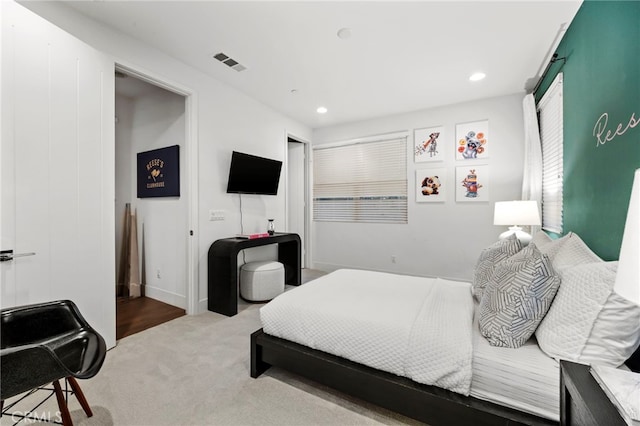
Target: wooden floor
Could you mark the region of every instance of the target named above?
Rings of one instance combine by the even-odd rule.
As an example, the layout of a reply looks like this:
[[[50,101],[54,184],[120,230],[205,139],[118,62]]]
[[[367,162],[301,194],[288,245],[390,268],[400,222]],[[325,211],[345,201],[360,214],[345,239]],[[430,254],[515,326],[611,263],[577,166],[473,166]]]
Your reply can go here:
[[[185,310],[147,297],[131,298],[133,299],[118,297],[116,305],[116,339],[120,339],[185,315]]]

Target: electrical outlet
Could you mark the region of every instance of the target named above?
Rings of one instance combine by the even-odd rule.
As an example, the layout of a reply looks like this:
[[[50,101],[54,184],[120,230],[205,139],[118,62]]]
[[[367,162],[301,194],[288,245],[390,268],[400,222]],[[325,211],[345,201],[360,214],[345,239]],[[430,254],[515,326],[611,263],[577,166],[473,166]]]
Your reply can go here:
[[[391,258],[391,262],[395,264],[397,259],[398,258],[394,255],[392,255]]]
[[[160,279],[161,279],[161,274],[159,269],[157,269],[156,274],[157,278]]]

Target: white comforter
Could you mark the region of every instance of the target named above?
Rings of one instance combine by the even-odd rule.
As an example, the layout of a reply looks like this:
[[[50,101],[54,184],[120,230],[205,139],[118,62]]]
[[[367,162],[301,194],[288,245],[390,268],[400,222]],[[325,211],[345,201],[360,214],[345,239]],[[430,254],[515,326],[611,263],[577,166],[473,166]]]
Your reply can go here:
[[[444,279],[415,277],[359,270],[339,270],[282,294],[260,309],[260,313],[264,331],[268,334],[285,339],[419,382],[451,390],[465,395],[469,394],[472,372],[472,337],[473,303],[469,284]]]

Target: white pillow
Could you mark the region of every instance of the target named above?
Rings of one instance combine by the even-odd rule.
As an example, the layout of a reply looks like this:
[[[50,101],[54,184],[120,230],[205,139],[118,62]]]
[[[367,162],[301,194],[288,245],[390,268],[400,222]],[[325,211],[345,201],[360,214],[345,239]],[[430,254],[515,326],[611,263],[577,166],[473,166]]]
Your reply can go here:
[[[640,345],[640,307],[613,291],[607,300],[594,325],[591,334],[591,338],[587,341],[582,353],[582,359],[589,360],[593,363],[600,363],[599,359],[606,353],[606,358],[621,360],[620,364],[626,361]]]
[[[589,248],[577,234],[572,232],[559,240],[562,240],[557,252],[550,254],[549,256],[556,271],[581,264],[600,262],[604,261],[592,251]]]
[[[534,234],[531,243],[535,244],[542,252],[543,248],[554,241],[546,232],[542,231],[539,231]]]
[[[551,307],[535,333],[540,348],[549,356],[587,364],[599,364],[618,367],[631,356],[640,343],[640,307],[614,293],[613,289],[617,268],[617,262],[598,261],[574,266],[559,271],[562,281]]]
[[[571,232],[560,238],[556,239],[551,239],[545,232],[540,231],[540,232],[536,234],[537,240],[543,240],[540,246],[536,241],[532,241],[539,249],[542,253],[547,255],[552,262],[555,257],[563,245],[570,239],[573,234]],[[545,241],[542,237],[537,234],[545,234],[550,241]]]

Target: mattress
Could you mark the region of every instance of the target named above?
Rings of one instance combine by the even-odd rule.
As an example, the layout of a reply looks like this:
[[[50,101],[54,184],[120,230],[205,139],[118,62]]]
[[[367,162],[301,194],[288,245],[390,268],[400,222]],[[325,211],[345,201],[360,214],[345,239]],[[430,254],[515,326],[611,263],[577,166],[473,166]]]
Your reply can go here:
[[[474,311],[469,283],[366,271],[339,270],[282,294],[261,309],[261,320],[265,333],[333,354],[384,371],[403,376],[406,369],[403,358],[407,352],[406,346],[411,337],[413,323],[435,285],[446,285],[459,289],[457,304],[469,303],[472,316]],[[518,349],[492,347],[480,333],[476,317],[469,316],[470,339],[472,344],[470,395],[479,398],[557,421],[559,417],[559,364],[540,350],[534,338]],[[450,320],[453,325],[464,329],[467,319],[460,318]],[[434,360],[425,358],[425,364],[433,364]],[[439,361],[447,364],[449,359]]]
[[[397,374],[401,371],[406,342],[409,337],[410,325],[428,292],[428,287],[418,285],[411,279],[397,280],[391,287],[385,276],[374,272],[369,272],[364,276],[343,269],[324,276],[278,296],[259,311],[264,331],[270,335],[282,338],[364,364],[380,370]],[[390,300],[402,300],[405,308],[399,311]]]
[[[259,310],[265,333],[282,338],[381,370],[411,379],[419,383],[430,384],[468,396],[471,384],[473,303],[468,283],[359,270],[342,269],[279,296]]]
[[[559,362],[543,353],[534,337],[518,349],[495,347],[490,345],[488,341],[481,335],[478,324],[477,316],[475,314],[473,332],[473,372],[470,395],[477,398],[513,408],[559,422],[560,404],[560,377]]]

